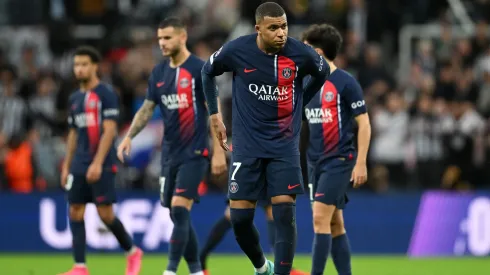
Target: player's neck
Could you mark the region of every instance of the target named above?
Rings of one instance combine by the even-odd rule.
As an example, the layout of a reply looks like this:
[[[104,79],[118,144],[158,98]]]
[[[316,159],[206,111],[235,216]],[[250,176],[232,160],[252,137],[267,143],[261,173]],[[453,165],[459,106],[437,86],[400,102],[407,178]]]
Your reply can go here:
[[[329,66],[330,70],[330,74],[334,72],[337,68],[337,67],[334,63],[334,62],[327,59],[326,58],[327,63]]]
[[[258,35],[256,41],[256,42],[259,49],[265,53],[269,55],[275,54],[280,51],[280,49],[267,47],[265,43],[263,41]]]
[[[80,83],[80,87],[81,91],[85,92],[93,89],[100,84],[100,80],[96,77],[84,83]]]
[[[176,55],[170,57],[170,67],[175,68],[180,66],[188,59],[191,54],[189,50],[185,47]]]

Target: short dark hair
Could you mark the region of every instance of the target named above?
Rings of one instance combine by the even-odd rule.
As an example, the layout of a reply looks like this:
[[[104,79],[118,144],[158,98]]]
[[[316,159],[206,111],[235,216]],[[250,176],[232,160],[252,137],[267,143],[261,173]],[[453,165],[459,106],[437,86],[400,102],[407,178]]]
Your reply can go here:
[[[75,51],[74,56],[78,56],[85,55],[90,57],[92,63],[93,63],[97,64],[101,62],[102,58],[100,52],[95,48],[91,46],[79,46]]]
[[[311,26],[302,34],[302,41],[305,41],[313,47],[322,49],[326,58],[330,60],[334,60],[340,51],[341,46],[343,41],[342,37],[340,33],[334,26],[327,24],[322,24],[320,25],[316,24]]]
[[[284,15],[285,13],[284,9],[278,4],[273,2],[265,2],[257,7],[255,14],[255,19],[257,23],[261,21],[265,17],[280,17]]]
[[[170,17],[166,18],[160,22],[158,27],[159,29],[163,29],[168,27],[172,27],[181,29],[185,29],[186,27],[186,26],[182,20],[176,17]]]

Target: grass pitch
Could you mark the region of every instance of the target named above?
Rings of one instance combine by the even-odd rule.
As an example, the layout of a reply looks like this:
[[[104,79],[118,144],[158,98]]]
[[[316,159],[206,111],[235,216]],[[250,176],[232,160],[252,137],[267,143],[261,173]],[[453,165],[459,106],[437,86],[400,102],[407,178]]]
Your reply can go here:
[[[358,275],[490,275],[490,258],[444,258],[422,259],[411,259],[401,256],[354,256],[353,261],[353,274]],[[0,275],[55,275],[68,270],[72,265],[71,255],[67,254],[0,254]],[[208,265],[212,275],[253,275],[253,269],[247,258],[241,255],[235,254],[231,255],[211,255]],[[125,257],[121,254],[88,254],[87,259],[91,275],[124,275],[125,263]],[[167,262],[166,255],[151,254],[145,256],[141,275],[161,275]],[[294,267],[308,272],[311,264],[311,257],[304,255],[296,255]],[[182,262],[178,275],[189,275],[186,264]],[[326,274],[337,274],[330,260],[327,266]]]

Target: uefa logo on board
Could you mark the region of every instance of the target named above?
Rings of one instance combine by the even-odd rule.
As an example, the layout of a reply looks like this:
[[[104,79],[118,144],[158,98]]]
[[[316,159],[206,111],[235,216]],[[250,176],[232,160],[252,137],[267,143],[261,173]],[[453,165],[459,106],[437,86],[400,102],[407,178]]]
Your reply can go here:
[[[327,102],[331,102],[334,98],[334,93],[330,91],[328,91],[325,95],[325,99]]]
[[[282,71],[282,75],[285,79],[289,79],[290,78],[292,74],[292,70],[289,68],[284,68]]]
[[[189,80],[187,78],[183,78],[182,81],[181,79],[179,84],[181,88],[185,88],[189,87]]]

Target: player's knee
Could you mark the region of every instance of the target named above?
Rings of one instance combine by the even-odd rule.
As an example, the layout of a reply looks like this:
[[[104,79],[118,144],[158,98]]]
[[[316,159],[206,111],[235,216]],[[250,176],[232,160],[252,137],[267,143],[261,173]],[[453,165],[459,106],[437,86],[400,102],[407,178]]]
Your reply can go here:
[[[273,220],[274,220],[276,225],[292,225],[295,220],[295,204],[293,203],[281,203],[277,204],[273,204],[272,207]]]
[[[69,206],[69,213],[70,219],[76,221],[80,221],[84,219],[85,205],[81,204],[74,204]]]
[[[172,197],[171,206],[172,208],[177,207],[183,207],[187,209],[189,212],[191,209],[193,204],[193,200],[185,197],[179,196],[174,196]]]
[[[317,233],[330,233],[331,229],[330,227],[332,219],[333,214],[335,210],[335,206],[323,204],[324,203],[315,202],[313,205],[313,219],[314,231]]]
[[[339,220],[332,219],[332,220],[330,224],[332,237],[336,237],[341,235],[345,233],[345,229],[343,221],[339,221]]]
[[[190,215],[189,211],[186,207],[182,206],[176,206],[171,208],[170,213],[171,218],[174,224],[175,225],[180,225],[187,226],[189,223],[189,215]]]
[[[115,215],[112,206],[104,205],[99,205],[101,206],[97,206],[97,211],[100,218],[105,224],[109,224],[113,222],[115,218]]]
[[[254,209],[237,209],[231,208],[230,211],[230,220],[234,228],[240,227],[246,225],[251,224],[253,223],[254,215],[255,212]]]
[[[295,203],[296,197],[296,195],[281,195],[273,197],[271,199],[272,204],[287,203]]]

